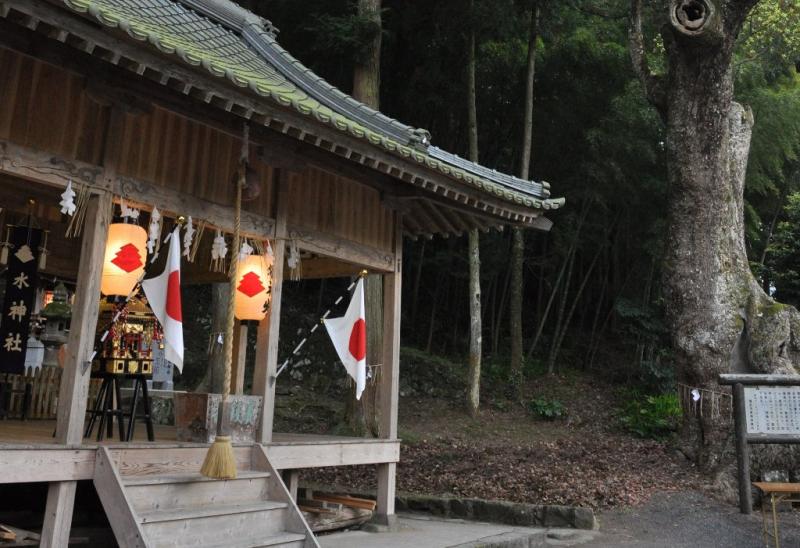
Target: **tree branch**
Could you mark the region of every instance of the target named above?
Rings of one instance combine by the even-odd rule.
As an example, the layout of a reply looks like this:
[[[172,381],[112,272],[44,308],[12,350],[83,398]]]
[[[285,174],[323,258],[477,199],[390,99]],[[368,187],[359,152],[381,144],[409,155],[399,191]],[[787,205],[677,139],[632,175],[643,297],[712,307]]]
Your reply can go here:
[[[629,24],[629,49],[634,70],[644,88],[647,99],[659,112],[663,118],[665,118],[667,106],[665,85],[662,78],[651,71],[646,58],[642,28],[642,0],[631,0],[631,6]]]

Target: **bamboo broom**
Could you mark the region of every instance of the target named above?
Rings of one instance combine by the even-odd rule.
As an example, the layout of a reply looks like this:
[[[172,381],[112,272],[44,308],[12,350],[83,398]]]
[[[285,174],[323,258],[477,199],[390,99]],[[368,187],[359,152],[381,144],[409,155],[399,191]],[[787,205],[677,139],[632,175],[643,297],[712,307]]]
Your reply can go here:
[[[236,282],[239,258],[242,189],[245,183],[248,148],[248,127],[245,125],[242,151],[238,175],[235,185],[234,231],[231,260],[228,274],[230,287],[226,321],[226,331],[223,348],[225,369],[222,400],[219,406],[216,437],[207,454],[201,469],[201,474],[209,478],[222,479],[233,479],[237,476],[236,463],[231,442],[229,419],[229,401],[231,377],[234,324],[234,317]]]

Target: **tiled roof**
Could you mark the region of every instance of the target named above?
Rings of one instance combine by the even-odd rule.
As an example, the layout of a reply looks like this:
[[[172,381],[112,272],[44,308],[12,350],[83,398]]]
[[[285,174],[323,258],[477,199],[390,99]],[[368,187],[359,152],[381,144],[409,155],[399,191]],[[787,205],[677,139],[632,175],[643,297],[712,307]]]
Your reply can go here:
[[[137,40],[146,41],[164,53],[176,55],[190,65],[203,67],[207,71],[303,115],[379,147],[401,158],[407,159],[508,202],[535,209],[554,209],[563,205],[563,199],[550,199],[549,184],[526,181],[489,169],[429,145],[430,135],[425,131],[409,127],[370,108],[338,90],[295,59],[277,43],[274,29],[269,22],[226,0],[62,0],[67,7],[78,12],[87,13],[106,26],[119,28]]]

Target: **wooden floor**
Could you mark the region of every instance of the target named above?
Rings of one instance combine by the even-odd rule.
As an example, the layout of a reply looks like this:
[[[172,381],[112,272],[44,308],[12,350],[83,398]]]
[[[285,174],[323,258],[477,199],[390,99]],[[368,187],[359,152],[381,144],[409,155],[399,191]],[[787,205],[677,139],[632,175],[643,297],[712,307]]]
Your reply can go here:
[[[272,441],[267,447],[275,467],[281,469],[294,469],[349,465],[386,463],[399,461],[400,440],[374,439],[304,434],[274,433]],[[56,445],[53,435],[57,422],[53,420],[0,420],[0,453],[5,449],[52,449],[65,447]],[[180,442],[176,441],[176,430],[174,426],[154,425],[156,442],[148,442],[145,426],[137,424],[133,442],[120,442],[117,437],[97,442],[95,437],[85,439],[80,449],[93,449],[99,445],[136,447],[147,446],[202,446],[203,444]]]

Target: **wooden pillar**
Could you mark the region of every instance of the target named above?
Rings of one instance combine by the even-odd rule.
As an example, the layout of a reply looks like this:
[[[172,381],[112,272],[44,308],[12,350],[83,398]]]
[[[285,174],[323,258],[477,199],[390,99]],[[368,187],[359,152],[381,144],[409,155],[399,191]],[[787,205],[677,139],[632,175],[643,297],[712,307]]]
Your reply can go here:
[[[253,394],[263,396],[262,418],[256,441],[265,444],[271,442],[273,428],[275,405],[275,376],[277,369],[282,289],[287,231],[288,201],[288,186],[281,176],[281,172],[276,169],[274,179],[277,188],[276,197],[276,214],[275,231],[272,244],[274,259],[272,271],[271,302],[268,316],[259,323],[257,335]]]
[[[111,194],[103,193],[90,198],[87,211],[78,272],[77,286],[72,311],[71,327],[67,347],[68,353],[61,379],[57,415],[56,442],[60,444],[81,445],[87,403],[90,374],[90,359],[93,352],[94,337],[98,320],[102,264],[111,216]],[[67,546],[77,482],[52,482],[49,487],[41,543],[42,547],[56,547]]]
[[[248,333],[248,325],[237,320],[234,337],[231,384],[231,394],[242,395],[244,392],[244,383]]]
[[[295,502],[297,502],[298,498],[300,471],[296,469],[290,469],[282,471],[283,480],[290,495]]]
[[[380,430],[382,438],[397,439],[398,426],[399,379],[401,304],[402,270],[402,219],[400,214],[396,212],[395,231],[395,256],[394,273],[384,274],[383,337],[383,362],[380,379]],[[391,527],[395,526],[395,487],[396,463],[378,464],[378,485],[376,522]]]
[[[749,448],[747,440],[747,424],[745,403],[744,386],[740,383],[736,383],[733,388],[734,423],[735,427],[737,458],[737,472],[740,513],[749,515],[752,511],[752,490],[750,478],[750,459]]]

